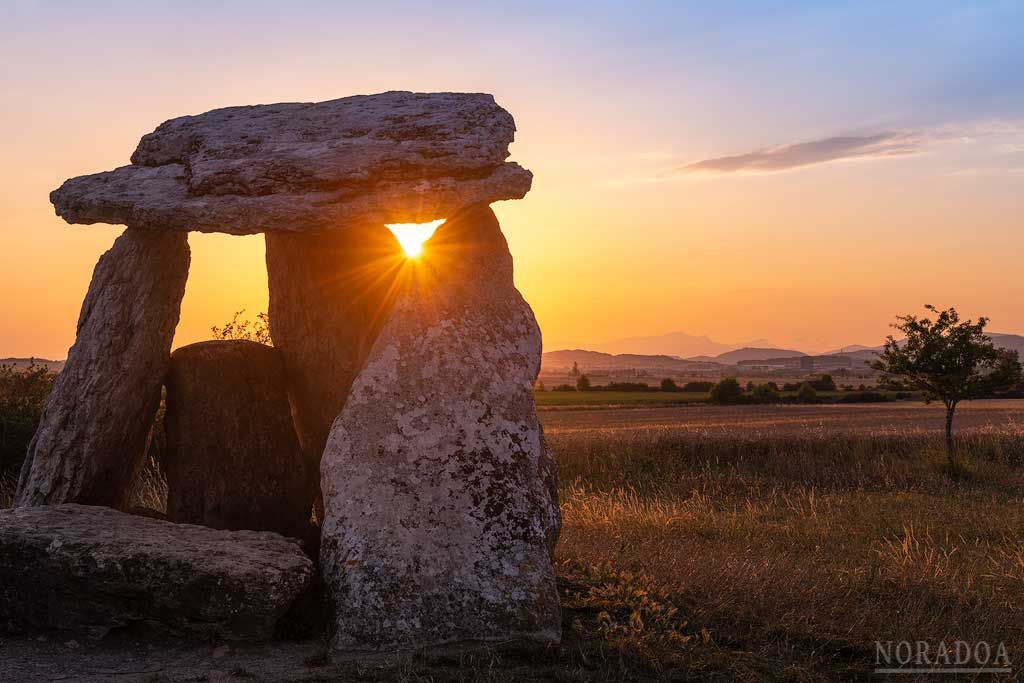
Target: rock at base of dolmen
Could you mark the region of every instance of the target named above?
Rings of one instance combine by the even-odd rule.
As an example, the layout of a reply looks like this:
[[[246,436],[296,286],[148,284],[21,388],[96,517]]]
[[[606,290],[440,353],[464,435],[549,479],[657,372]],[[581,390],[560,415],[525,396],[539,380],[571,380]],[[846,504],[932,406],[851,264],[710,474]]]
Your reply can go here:
[[[186,234],[149,232],[129,228],[98,261],[81,310],[75,342],[47,400],[22,470],[15,506],[75,503],[124,507],[136,472],[141,467],[159,402],[190,263],[190,254]]]
[[[560,607],[548,547],[555,529],[549,485],[554,474],[545,456],[531,387],[540,364],[541,338],[533,313],[513,285],[511,256],[494,214],[487,206],[476,206],[452,217],[425,246],[423,257],[409,266],[408,278],[333,428],[320,466],[326,514],[322,528],[321,568],[334,600],[337,624],[331,647],[346,655],[415,650],[443,650],[463,644],[517,640],[556,642],[560,637]]]
[[[231,639],[269,639],[278,621],[311,584],[315,568],[296,543],[270,532],[228,531],[178,524],[126,514],[107,508],[67,504],[0,511],[0,630],[17,632],[27,629],[61,629],[99,636],[112,629],[141,621],[173,632]]]
[[[171,521],[228,529],[266,530],[304,539],[311,529],[312,496],[307,481],[302,452],[293,426],[281,353],[272,347],[246,340],[205,341],[182,347],[173,352],[167,382],[167,404],[165,418],[167,445],[162,461],[168,485],[167,514]]]

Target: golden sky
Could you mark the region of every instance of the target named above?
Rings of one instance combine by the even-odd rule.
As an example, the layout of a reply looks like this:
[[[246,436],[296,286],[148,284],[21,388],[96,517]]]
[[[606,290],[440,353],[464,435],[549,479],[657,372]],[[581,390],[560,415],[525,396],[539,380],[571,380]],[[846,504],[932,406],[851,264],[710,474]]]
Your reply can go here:
[[[134,3],[50,4],[17,1],[0,11],[0,146],[0,356],[65,357],[94,263],[122,229],[116,226],[68,226],[55,217],[47,195],[66,178],[124,165],[140,137],[165,119],[235,104],[320,100],[390,89],[488,91],[515,116],[518,130],[511,157],[535,173],[533,190],[521,201],[494,205],[515,259],[517,284],[538,315],[548,350],[684,330],[729,343],[758,339],[807,351],[880,342],[894,316],[930,303],[992,318],[993,331],[1024,333],[1024,114],[1019,11],[1006,3],[983,3],[937,14],[911,2],[880,24],[884,5],[826,10],[793,2],[787,13],[699,9],[652,3],[642,15],[596,4],[586,14],[529,3],[513,17],[483,3],[358,9],[312,2],[243,12],[231,3],[205,10],[201,24],[189,19],[190,2],[137,8]],[[237,310],[264,311],[267,300],[262,238],[192,234],[193,262],[175,345],[203,339]]]

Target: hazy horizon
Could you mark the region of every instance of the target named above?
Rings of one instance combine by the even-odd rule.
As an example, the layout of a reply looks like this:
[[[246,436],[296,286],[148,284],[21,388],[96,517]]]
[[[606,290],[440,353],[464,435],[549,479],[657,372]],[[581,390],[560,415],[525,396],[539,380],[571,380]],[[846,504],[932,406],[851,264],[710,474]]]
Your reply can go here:
[[[515,118],[518,130],[511,157],[536,175],[526,199],[494,204],[515,259],[517,285],[536,312],[549,350],[681,330],[717,340],[767,339],[779,347],[813,350],[882,342],[895,315],[921,311],[922,303],[957,307],[965,317],[990,316],[992,330],[1024,334],[1024,284],[1019,264],[1024,245],[1024,52],[1018,46],[1024,6],[1006,2],[934,5],[930,3],[789,3],[691,5],[652,3],[633,9],[598,3],[527,3],[511,13],[482,2],[349,6],[324,2],[292,2],[285,8],[229,2],[45,4],[15,1],[0,8],[3,106],[0,133],[6,156],[0,167],[0,288],[6,294],[0,317],[0,356],[65,357],[94,264],[122,230],[121,226],[67,226],[55,216],[47,195],[66,178],[126,164],[140,137],[168,118],[230,105],[326,99],[391,90],[490,92]],[[242,308],[251,316],[268,308],[262,238],[192,234],[193,263],[175,345],[200,340]]]

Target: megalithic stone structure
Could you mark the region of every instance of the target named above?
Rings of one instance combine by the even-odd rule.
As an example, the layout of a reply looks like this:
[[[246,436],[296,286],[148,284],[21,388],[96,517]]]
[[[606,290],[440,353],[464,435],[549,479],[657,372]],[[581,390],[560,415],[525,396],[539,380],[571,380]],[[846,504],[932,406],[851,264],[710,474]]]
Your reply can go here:
[[[191,258],[186,233],[161,233],[128,228],[98,261],[79,318],[76,340],[48,398],[21,473],[15,506],[75,503],[120,507],[128,493],[127,489],[146,450],[169,361],[170,350]]]
[[[540,365],[541,337],[534,315],[514,286],[511,254],[489,203],[526,196],[533,174],[508,159],[516,124],[489,94],[388,92],[320,102],[231,107],[169,120],[142,139],[126,167],[69,179],[50,195],[58,214],[69,223],[113,223],[131,226],[97,265],[66,366],[56,381],[22,472],[15,504],[25,507],[67,502],[122,507],[142,459],[169,365],[169,352],[188,273],[188,231],[266,235],[270,330],[276,349],[232,354],[246,344],[214,344],[170,379],[168,484],[172,520],[300,533],[313,500],[321,525],[321,567],[337,614],[332,647],[345,654],[441,649],[464,643],[524,639],[549,643],[560,638],[559,605],[551,558],[560,528],[555,460],[544,440],[531,389]],[[418,260],[404,259],[386,223],[422,223],[446,218]],[[187,537],[174,533],[174,554],[191,552]],[[93,513],[68,505],[67,515],[85,521]],[[59,529],[64,521],[41,514],[38,521]],[[26,596],[29,582],[11,589]]]
[[[394,236],[383,224],[350,227],[339,231],[317,234],[267,233],[265,237],[269,295],[269,323],[272,340],[284,360],[296,429],[305,455],[310,497],[315,503],[318,519],[324,519],[319,483],[319,465],[329,431],[391,308],[397,289],[397,279],[405,262],[402,250]]]
[[[410,262],[406,288],[396,302],[330,434],[321,468],[326,515],[322,529],[321,568],[333,595],[337,617],[333,648],[346,654],[441,648],[454,644],[524,639],[551,643],[560,637],[559,601],[548,548],[553,525],[548,467],[532,390],[540,366],[541,338],[533,313],[513,285],[511,255],[493,212],[484,204],[453,215],[430,239],[419,262]]]

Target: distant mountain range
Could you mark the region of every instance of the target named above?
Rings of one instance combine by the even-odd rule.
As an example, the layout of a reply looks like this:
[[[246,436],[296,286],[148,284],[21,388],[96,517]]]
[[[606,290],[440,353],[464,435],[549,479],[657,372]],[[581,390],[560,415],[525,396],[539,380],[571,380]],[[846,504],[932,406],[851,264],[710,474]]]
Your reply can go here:
[[[807,355],[824,356],[841,354],[853,357],[857,363],[871,360],[883,346],[851,345],[822,354],[809,354],[796,350],[749,344],[731,346],[718,343],[705,336],[695,336],[677,332],[659,336],[634,338],[637,348],[618,353],[614,352],[579,349],[550,351],[543,354],[542,366],[548,369],[571,368],[574,362],[582,368],[593,370],[639,369],[653,369],[686,371],[712,364],[731,366],[743,361],[765,361],[771,359],[789,358]],[[33,364],[46,366],[50,371],[57,372],[63,368],[65,361],[40,358],[1,358],[0,364],[26,368]],[[988,334],[998,347],[1016,351],[1024,358],[1024,335],[997,333]],[[644,353],[641,349],[660,343],[674,344],[676,348],[701,348],[706,350],[694,354]],[[624,344],[632,340],[621,340],[613,345]],[[713,347],[720,349],[712,353],[706,351]]]
[[[757,361],[766,360],[770,358],[789,358],[810,355],[803,352],[794,350],[771,348],[744,347],[735,350],[722,353],[715,357],[714,361],[722,364],[729,365],[735,364],[741,361]]]
[[[715,357],[719,354],[743,347],[771,346],[767,340],[762,339],[746,341],[741,343],[726,343],[715,341],[705,335],[693,335],[678,331],[662,335],[628,338],[599,343],[587,344],[589,349],[611,354],[665,355],[680,358],[689,358],[697,356]]]
[[[770,359],[790,358],[808,355],[815,356],[845,355],[853,357],[857,364],[872,360],[884,346],[851,345],[823,354],[810,354],[795,350],[770,347],[746,346],[724,350],[713,355],[706,353],[684,357],[679,355],[662,353],[646,354],[635,349],[627,353],[617,353],[579,349],[554,351],[543,354],[542,366],[551,369],[572,367],[574,361],[579,367],[591,370],[640,369],[689,370],[702,364],[735,365],[742,361],[766,361]],[[644,347],[659,340],[682,345],[704,343],[719,345],[705,337],[697,337],[679,332],[657,337],[635,338],[639,346]],[[1024,335],[989,333],[997,347],[1017,351],[1024,359]]]
[[[667,355],[623,354],[614,354],[578,349],[547,352],[543,354],[542,366],[548,368],[570,368],[575,364],[582,368],[590,370],[647,369],[678,370],[683,371],[692,369],[702,363]]]

